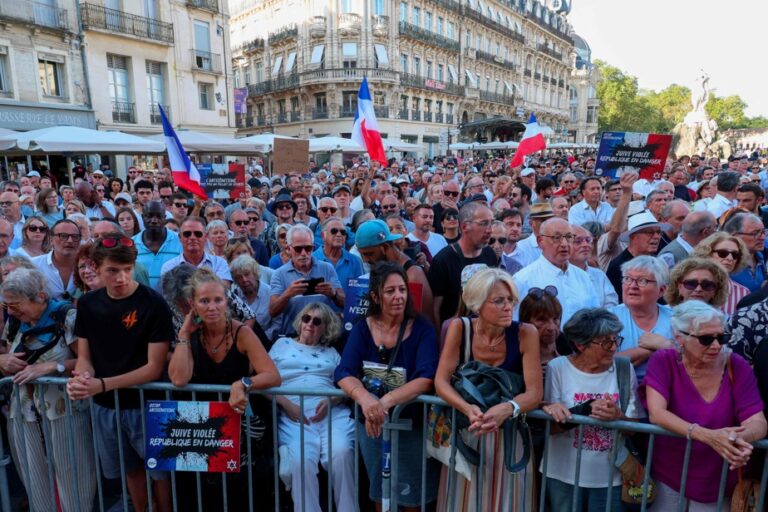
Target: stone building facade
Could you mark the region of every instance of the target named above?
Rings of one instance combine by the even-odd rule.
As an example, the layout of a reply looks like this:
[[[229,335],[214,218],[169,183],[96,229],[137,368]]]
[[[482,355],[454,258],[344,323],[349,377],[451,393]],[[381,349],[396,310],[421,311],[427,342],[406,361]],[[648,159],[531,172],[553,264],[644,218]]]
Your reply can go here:
[[[579,144],[599,142],[598,125],[599,101],[596,94],[598,82],[600,78],[598,69],[591,62],[591,49],[584,39],[574,34],[575,49],[574,54],[574,62],[571,75],[569,94],[569,107],[568,142]]]

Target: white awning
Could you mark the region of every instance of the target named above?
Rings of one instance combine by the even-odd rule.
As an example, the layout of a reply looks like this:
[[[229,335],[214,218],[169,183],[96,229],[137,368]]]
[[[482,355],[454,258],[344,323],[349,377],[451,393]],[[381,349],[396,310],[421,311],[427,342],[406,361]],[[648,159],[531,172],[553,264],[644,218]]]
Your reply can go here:
[[[292,72],[295,64],[296,56],[296,52],[290,52],[287,58],[285,69],[285,72],[288,73]]]
[[[450,76],[451,76],[451,80],[454,84],[458,82],[458,75],[456,69],[452,64],[448,64],[448,68]]]
[[[510,95],[514,95],[514,92],[512,87],[509,82],[505,80],[503,83],[507,91]]]
[[[273,77],[279,74],[281,68],[283,57],[278,55],[275,59],[273,68],[272,73]]]
[[[324,51],[324,44],[320,44],[313,47],[312,52],[310,64],[317,65],[321,64],[323,59]]]
[[[375,44],[374,47],[379,66],[389,66],[389,62],[386,47],[381,44]]]
[[[469,70],[465,70],[465,73],[468,79],[469,79],[470,85],[473,88],[478,88],[478,83],[477,79],[473,73]]]

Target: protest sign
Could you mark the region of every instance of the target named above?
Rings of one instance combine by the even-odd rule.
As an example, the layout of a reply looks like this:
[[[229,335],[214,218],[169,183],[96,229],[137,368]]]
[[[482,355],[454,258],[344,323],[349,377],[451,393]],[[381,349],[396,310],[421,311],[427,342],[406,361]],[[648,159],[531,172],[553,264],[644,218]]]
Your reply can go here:
[[[236,114],[243,114],[247,113],[247,107],[248,87],[242,87],[240,88],[235,88],[233,96],[234,98],[234,108]]]
[[[345,331],[350,331],[354,325],[360,318],[364,318],[369,305],[368,297],[369,283],[368,275],[367,274],[358,278],[350,278],[344,288],[345,296],[345,302],[343,312],[343,323]]]
[[[603,132],[601,139],[595,169],[595,175],[614,178],[628,171],[637,172],[640,178],[651,182],[660,179],[665,166],[672,139],[672,135],[626,132]]]
[[[147,401],[146,441],[146,468],[152,470],[165,470],[207,472],[240,472],[240,416],[226,402],[166,401]]]
[[[283,174],[292,172],[305,173],[308,167],[309,153],[309,140],[274,138],[272,158],[272,170],[273,174]]]
[[[245,192],[245,168],[243,164],[232,164],[198,164],[197,169],[201,176],[202,184],[209,198],[216,199],[223,199],[238,200]]]

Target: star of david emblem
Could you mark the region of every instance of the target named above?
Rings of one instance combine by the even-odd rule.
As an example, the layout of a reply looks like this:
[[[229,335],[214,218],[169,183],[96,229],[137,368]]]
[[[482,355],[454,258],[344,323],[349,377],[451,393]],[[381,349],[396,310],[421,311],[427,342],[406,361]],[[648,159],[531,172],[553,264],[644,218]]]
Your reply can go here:
[[[237,468],[237,463],[235,460],[231,459],[227,461],[227,470],[230,471],[235,471]]]

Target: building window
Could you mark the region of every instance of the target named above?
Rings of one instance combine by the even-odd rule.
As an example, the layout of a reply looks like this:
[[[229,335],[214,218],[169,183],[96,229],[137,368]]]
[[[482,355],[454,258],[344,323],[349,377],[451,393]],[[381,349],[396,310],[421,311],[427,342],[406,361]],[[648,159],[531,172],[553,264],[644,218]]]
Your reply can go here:
[[[426,62],[425,69],[425,77],[428,78],[432,78],[433,74],[432,73],[433,65],[432,61],[427,60]]]
[[[454,109],[454,104],[452,103],[446,103],[446,111],[448,115],[453,115]]]
[[[437,75],[436,79],[441,82],[445,81],[444,80],[444,65],[442,64],[438,64],[437,67]]]
[[[321,44],[313,47],[312,51],[310,64],[312,67],[316,67],[322,69],[324,68],[324,49],[325,45]]]
[[[121,109],[126,108],[130,101],[129,88],[128,59],[122,56],[107,54],[108,80],[110,97],[113,103],[113,111],[115,106]]]
[[[465,45],[468,49],[471,46],[472,34],[470,30],[468,30],[466,31],[465,40]]]
[[[424,18],[424,28],[429,31],[433,30],[432,29],[432,13],[428,11],[425,11]]]
[[[401,110],[407,110],[408,106],[408,96],[402,95],[400,98],[400,106]]]
[[[38,60],[41,91],[44,96],[63,97],[61,63],[43,59]]]
[[[586,122],[591,124],[592,123],[596,123],[597,121],[597,111],[596,107],[588,107],[587,110],[587,117]]]
[[[574,123],[578,122],[578,107],[575,105],[571,105],[569,110],[570,112],[570,120],[573,124]]]
[[[165,106],[165,96],[164,91],[165,87],[164,74],[164,63],[153,61],[146,61],[147,87],[149,95],[150,117],[151,124],[160,124],[161,120],[158,106]]]
[[[343,13],[348,13],[352,12],[352,5],[351,7],[352,1],[350,0],[340,0],[340,5],[342,14]]]
[[[413,74],[417,75],[421,75],[421,61],[419,57],[413,57]]]
[[[386,48],[383,44],[374,44],[374,62],[375,68],[385,68],[389,67],[389,63],[388,56]]]
[[[420,19],[421,9],[418,7],[413,7],[413,16],[412,23],[417,26],[420,26]]]
[[[247,66],[243,68],[244,83],[246,86],[252,83],[252,75],[250,66]]]
[[[263,63],[260,61],[258,61],[254,63],[254,74],[255,82],[253,83],[259,83],[263,81]]]
[[[448,22],[447,27],[447,37],[450,39],[454,39],[455,33],[455,26],[453,22]]]
[[[400,21],[405,22],[407,22],[408,10],[408,6],[407,2],[401,1],[400,4]]]
[[[296,96],[294,96],[290,98],[291,104],[291,111],[294,112],[299,112],[299,98]]]
[[[0,92],[9,92],[11,89],[10,77],[8,73],[7,56],[7,47],[0,47]]]
[[[356,64],[358,48],[357,43],[342,43],[343,68],[356,68]]]
[[[374,15],[381,15],[385,14],[385,11],[384,0],[374,0],[373,3],[373,11]]]
[[[202,83],[198,83],[199,101],[199,108],[202,110],[213,110],[212,84]]]
[[[401,54],[400,61],[400,68],[401,72],[406,73],[408,73],[409,69],[408,62],[408,55],[404,54]]]
[[[315,109],[320,112],[327,112],[327,102],[325,93],[318,93],[314,95],[315,97]]]
[[[425,99],[425,112],[431,113],[432,111],[432,100],[428,99]]]
[[[343,113],[349,114],[353,114],[357,112],[357,103],[358,91],[342,91],[342,109]]]
[[[438,17],[437,19],[437,23],[436,30],[437,34],[442,35],[444,26],[444,21],[442,17]]]

